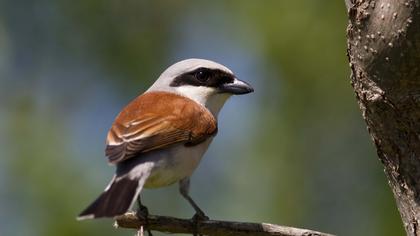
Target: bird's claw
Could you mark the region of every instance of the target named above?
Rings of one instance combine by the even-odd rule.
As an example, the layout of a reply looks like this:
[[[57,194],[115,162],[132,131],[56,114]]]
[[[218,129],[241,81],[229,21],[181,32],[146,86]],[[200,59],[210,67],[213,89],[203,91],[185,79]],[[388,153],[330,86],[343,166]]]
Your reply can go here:
[[[193,223],[194,225],[194,229],[193,236],[203,236],[200,234],[198,234],[199,223],[203,221],[205,221],[209,220],[209,217],[207,216],[202,212],[196,212],[192,218]]]
[[[144,220],[145,221],[145,225],[144,226],[146,229],[148,233],[148,236],[154,236],[148,228],[148,220],[149,212],[146,206],[140,205],[136,212],[136,216],[140,219]]]
[[[196,212],[192,218],[192,219],[194,222],[205,221],[209,220],[209,217],[207,216],[202,212]]]
[[[148,216],[149,216],[149,212],[147,208],[148,207],[146,207],[142,205],[140,206],[139,207],[136,212],[136,216],[141,219],[146,220],[147,220]]]

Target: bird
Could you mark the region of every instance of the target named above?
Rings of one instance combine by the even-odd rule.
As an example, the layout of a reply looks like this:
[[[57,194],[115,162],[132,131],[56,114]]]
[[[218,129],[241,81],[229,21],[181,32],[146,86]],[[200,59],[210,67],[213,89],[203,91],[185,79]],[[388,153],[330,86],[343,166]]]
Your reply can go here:
[[[105,154],[110,165],[116,165],[116,171],[110,182],[98,198],[79,214],[77,220],[119,216],[129,211],[137,200],[140,208],[140,216],[148,213],[147,208],[141,204],[140,195],[143,188],[159,188],[171,185],[178,182],[180,193],[196,211],[194,217],[201,219],[209,219],[189,195],[190,178],[218,131],[218,115],[225,102],[233,95],[247,94],[254,91],[250,84],[238,79],[230,69],[223,65],[209,60],[192,58],[180,61],[168,67],[148,89],[125,106],[117,116],[107,134]]]

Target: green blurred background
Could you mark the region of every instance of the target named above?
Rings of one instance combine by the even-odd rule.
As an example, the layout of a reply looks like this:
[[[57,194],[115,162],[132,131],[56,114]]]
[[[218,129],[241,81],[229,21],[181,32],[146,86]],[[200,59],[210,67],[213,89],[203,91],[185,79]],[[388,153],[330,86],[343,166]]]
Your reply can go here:
[[[106,133],[116,115],[123,106],[147,88],[167,66],[181,59],[196,57],[214,60],[231,68],[238,77],[251,83],[256,90],[252,95],[231,98],[219,116],[220,131],[192,179],[191,194],[211,218],[244,221],[267,222],[309,228],[341,235],[403,235],[403,230],[393,198],[367,132],[350,85],[346,49],[345,29],[347,22],[344,1],[311,0],[289,1],[165,1],[116,0],[30,1],[0,0],[0,235],[133,235],[133,231],[113,228],[111,219],[77,222],[74,217],[101,192],[113,174],[114,168],[107,165],[103,152]],[[192,217],[193,209],[179,196],[177,185],[163,189],[144,191],[144,201],[151,213],[184,217]]]

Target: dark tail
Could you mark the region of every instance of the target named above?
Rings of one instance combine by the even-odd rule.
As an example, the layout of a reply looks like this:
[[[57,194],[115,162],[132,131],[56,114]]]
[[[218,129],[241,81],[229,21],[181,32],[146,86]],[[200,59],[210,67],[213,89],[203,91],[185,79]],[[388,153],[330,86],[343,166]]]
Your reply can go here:
[[[114,217],[123,214],[128,211],[141,189],[143,187],[139,185],[139,179],[131,179],[127,176],[120,178],[114,177],[109,185],[102,194],[77,217],[78,220],[91,219],[95,218],[108,217]]]

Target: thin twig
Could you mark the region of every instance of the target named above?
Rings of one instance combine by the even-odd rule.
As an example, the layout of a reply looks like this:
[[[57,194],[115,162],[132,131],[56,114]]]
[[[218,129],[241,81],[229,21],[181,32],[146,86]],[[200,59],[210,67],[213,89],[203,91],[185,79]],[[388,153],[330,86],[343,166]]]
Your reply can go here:
[[[194,231],[199,234],[215,236],[247,236],[251,235],[256,236],[270,236],[274,235],[279,236],[333,236],[333,235],[325,233],[304,229],[282,226],[266,223],[257,223],[235,222],[230,221],[208,220],[199,222],[197,227],[191,219],[183,219],[165,216],[149,215],[147,227],[151,230],[164,232],[193,234]],[[139,219],[135,213],[130,212],[115,218],[115,224],[117,227],[138,229],[146,223],[144,219]]]

